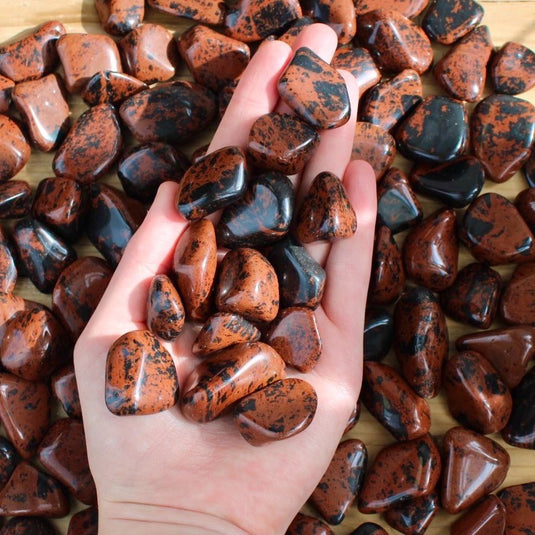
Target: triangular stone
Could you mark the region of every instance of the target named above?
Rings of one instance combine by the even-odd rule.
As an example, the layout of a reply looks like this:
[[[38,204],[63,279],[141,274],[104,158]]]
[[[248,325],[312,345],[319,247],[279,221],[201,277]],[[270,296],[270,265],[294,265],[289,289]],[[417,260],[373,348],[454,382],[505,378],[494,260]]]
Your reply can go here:
[[[495,53],[490,66],[490,74],[493,84],[496,93],[503,93],[513,95],[527,91],[535,85],[535,52],[521,44],[513,42],[507,42]]]
[[[118,105],[128,98],[149,87],[145,83],[132,76],[122,73],[110,71],[100,71],[93,76],[82,91],[81,96],[85,103],[91,106],[107,103]]]

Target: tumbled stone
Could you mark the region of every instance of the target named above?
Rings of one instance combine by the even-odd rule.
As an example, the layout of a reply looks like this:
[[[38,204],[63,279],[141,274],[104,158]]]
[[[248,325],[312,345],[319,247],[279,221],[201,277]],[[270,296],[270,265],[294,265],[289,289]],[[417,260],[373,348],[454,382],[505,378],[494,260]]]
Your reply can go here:
[[[89,508],[79,511],[71,517],[68,527],[67,535],[98,535],[98,509],[94,506]]]
[[[371,522],[365,522],[352,531],[349,535],[389,535],[382,527],[375,523]]]
[[[11,293],[6,293],[0,292],[0,336],[4,337],[3,336],[8,321],[17,313],[25,308],[25,302],[23,298],[16,296]]]
[[[408,383],[418,395],[424,398],[432,398],[437,396],[440,390],[443,364],[448,356],[449,345],[448,340],[448,331],[445,317],[434,294],[428,289],[416,286],[406,290],[396,304],[394,316],[394,348],[397,359],[400,364],[402,374]]]
[[[441,163],[454,160],[465,152],[468,144],[468,114],[462,103],[451,98],[439,95],[434,95],[426,97],[411,110],[405,119],[397,128],[396,135],[399,150],[403,155],[412,160],[436,163]]]
[[[11,103],[11,99],[12,91],[16,84],[10,79],[0,75],[0,113],[5,113],[9,108]]]
[[[28,381],[8,373],[0,373],[0,418],[8,437],[23,458],[28,459],[32,457],[36,451],[50,424],[50,415],[51,407],[49,390],[45,383]]]
[[[531,187],[519,192],[517,196],[514,201],[514,203],[518,211],[532,232],[535,230],[535,188]]]
[[[31,139],[37,148],[44,151],[50,151],[58,147],[69,129],[70,125],[70,113],[63,81],[57,74],[51,74],[38,80],[27,81],[16,85],[12,93],[13,102],[17,109],[21,113],[28,128]]]
[[[516,267],[510,279],[505,287],[501,298],[500,307],[501,316],[508,324],[528,324],[535,325],[535,307],[532,297],[535,286],[535,263],[529,263]]]
[[[511,413],[512,405],[511,395],[509,389],[491,363],[479,354],[472,351],[463,351],[453,355],[446,363],[443,372],[443,381],[449,410],[453,417],[463,425],[482,434],[489,434],[499,431],[505,427]]]
[[[349,417],[343,434],[345,434],[352,430],[358,422],[360,418],[361,412],[361,405],[359,400],[358,399],[353,410]]]
[[[463,208],[472,202],[479,194],[484,184],[485,172],[481,162],[468,154],[453,161],[436,165],[424,164],[416,165],[411,171],[409,177],[411,185],[416,192],[430,198],[435,199],[452,208]]]
[[[278,37],[278,40],[283,41],[292,48],[297,38],[305,27],[310,25],[314,23],[313,18],[303,16],[298,18],[292,22],[284,33]]]
[[[306,47],[302,47],[296,51],[292,60],[280,78],[278,84],[279,95],[297,115],[318,129],[329,129],[341,126],[349,120],[350,114],[350,101],[345,81],[335,68],[324,61],[310,49]]]
[[[111,71],[99,71],[91,77],[81,92],[81,96],[85,103],[90,106],[94,106],[100,104],[109,104],[118,105],[128,98],[148,88],[147,84],[127,74]]]
[[[423,30],[408,18],[389,7],[389,9],[376,9],[360,15],[357,20],[357,31],[359,39],[363,46],[369,49],[377,64],[385,71],[399,72],[405,69],[412,69],[421,74],[429,68],[433,59],[433,53],[429,39]]]
[[[473,201],[465,212],[459,232],[459,237],[477,260],[493,265],[529,262],[535,260],[535,238],[515,206],[508,199],[497,193],[490,192],[481,195]]]
[[[522,325],[481,332],[476,332],[462,336],[456,340],[456,347],[458,351],[469,350],[478,352],[491,362],[509,388],[513,388],[518,385],[526,373],[528,364],[535,355],[535,328],[526,325]]]
[[[360,95],[378,83],[381,78],[381,74],[372,57],[368,50],[360,47],[350,48],[339,47],[336,51],[331,62],[332,66],[338,69],[343,69],[351,73],[356,79]]]
[[[519,533],[528,533],[533,530],[535,523],[535,510],[533,506],[533,501],[535,498],[535,481],[518,485],[510,486],[503,489],[498,493],[498,497],[505,507],[506,513],[505,512],[506,519],[505,534],[512,535]]]
[[[489,68],[489,72],[495,92],[513,95],[525,92],[535,86],[535,52],[520,43],[511,42],[507,42],[494,54]]]
[[[401,252],[388,226],[382,224],[378,224],[375,231],[371,273],[368,294],[369,303],[382,305],[394,302],[403,290],[405,283],[405,273],[403,265]]]
[[[231,312],[241,315],[251,321],[271,321],[277,316],[279,305],[279,290],[277,276],[272,266],[260,252],[250,248],[239,248],[230,251],[224,257],[219,267],[219,277],[216,290],[215,299],[217,309],[222,312]]]
[[[382,127],[366,122],[357,122],[355,126],[355,131],[351,158],[366,161],[371,165],[375,173],[377,182],[391,166],[394,160],[396,153],[396,144],[394,138],[386,131]]]
[[[206,357],[201,362],[187,379],[181,399],[181,408],[183,413],[188,419],[198,422],[207,422],[215,419],[236,401],[274,382],[284,378],[285,370],[284,360],[269,346],[261,342],[249,342],[224,349],[213,355]]]
[[[14,290],[18,276],[15,260],[13,253],[8,245],[0,242],[0,293],[8,293]]]
[[[516,171],[521,168],[531,154],[530,148],[535,137],[535,106],[528,101],[509,95],[490,95],[478,104],[471,115],[470,134],[474,155],[480,159],[485,168],[488,177],[495,182],[501,183],[511,178]]]
[[[56,45],[59,38],[66,33],[65,27],[59,21],[49,21],[39,26],[29,35],[19,40],[0,48],[0,73],[17,83],[29,80],[39,79],[53,70],[56,66],[58,59]]]
[[[326,24],[332,28],[337,35],[339,45],[351,43],[356,33],[357,28],[355,8],[353,0],[302,0],[301,3],[304,14],[313,18],[318,21]]]
[[[337,176],[329,172],[322,172],[315,177],[301,205],[296,218],[296,236],[303,243],[308,243],[320,240],[334,241],[340,239],[351,237],[357,230],[357,217],[341,181]]]
[[[366,308],[364,328],[364,360],[379,361],[383,359],[389,351],[392,345],[394,334],[394,324],[393,317],[387,309],[371,307],[372,308]]]
[[[161,274],[156,276],[152,279],[149,293],[147,307],[147,326],[155,335],[164,340],[171,341],[175,339],[179,336],[183,329],[185,321],[185,312],[180,295],[167,275]]]
[[[376,456],[372,465],[368,470],[362,487],[358,496],[358,508],[363,513],[370,513],[383,512],[402,501],[422,497],[431,493],[439,480],[441,468],[440,452],[429,435],[425,435],[420,438],[395,443],[382,448]]]
[[[179,52],[186,63],[196,82],[213,90],[217,91],[237,78],[244,70],[250,60],[250,50],[247,44],[222,34],[202,25],[195,25],[177,38]]]
[[[249,133],[247,152],[254,165],[262,169],[266,169],[290,175],[300,173],[318,146],[320,139],[318,133],[309,125],[292,114],[272,112],[259,117],[253,124]]]
[[[336,525],[340,524],[344,519],[349,507],[355,499],[362,484],[367,466],[368,456],[365,444],[360,439],[348,439],[339,444],[325,473],[310,497],[310,501],[328,523]]]
[[[403,262],[406,276],[417,283],[437,292],[442,291],[453,284],[458,272],[458,265],[459,245],[456,233],[456,214],[454,210],[445,208],[434,212],[419,224],[411,228],[403,243]]]
[[[193,82],[182,80],[171,82],[162,83],[142,91],[124,100],[119,109],[120,115],[126,125],[138,141],[142,143],[157,141],[165,142],[174,144],[186,141],[193,135],[204,131],[215,116],[216,106],[214,95],[207,89]]]
[[[94,183],[89,186],[89,206],[85,228],[89,240],[104,257],[112,268],[116,267],[120,260],[128,242],[145,217],[146,211],[143,205],[137,201],[129,198],[120,190],[102,183]]]
[[[36,517],[12,517],[0,530],[0,535],[56,535],[56,530],[50,522],[44,518]]]
[[[422,12],[428,4],[428,0],[356,0],[355,3],[356,10],[358,15],[361,15],[371,10],[385,8],[393,9],[410,18],[414,17]]]
[[[290,378],[276,381],[265,387],[252,393],[241,399],[235,404],[233,412],[234,422],[242,436],[253,446],[260,446],[266,443],[286,439],[301,433],[310,425],[315,414],[317,405],[317,395],[312,385],[301,379]]]
[[[280,314],[271,324],[264,337],[265,341],[276,350],[286,363],[302,372],[307,372],[314,368],[322,354],[322,344],[314,312],[308,308],[293,307],[281,310]]]
[[[44,293],[50,293],[61,272],[76,259],[76,251],[62,239],[37,220],[30,218],[20,219],[15,225],[12,234],[19,258],[25,271],[38,290]]]
[[[0,182],[0,219],[16,219],[28,216],[30,214],[32,203],[32,192],[30,184],[26,181],[20,180],[10,180],[5,182]]]
[[[165,348],[150,331],[142,330],[127,332],[117,339],[109,349],[106,364],[106,380],[105,399],[108,409],[115,415],[152,414],[166,410],[175,405],[178,397],[178,383],[176,370],[172,357]]]
[[[392,234],[396,234],[416,224],[422,219],[423,215],[422,208],[420,202],[410,187],[408,179],[404,172],[393,166],[386,174],[378,184],[377,195],[377,216],[378,222],[384,224],[391,230]]]
[[[147,0],[147,4],[151,7],[159,11],[176,16],[194,20],[202,23],[214,25],[222,25],[224,21],[224,17],[226,9],[224,4],[217,0],[198,0],[194,2],[190,0]]]
[[[144,17],[145,7],[144,0],[94,0],[95,9],[102,27],[108,33],[115,35],[123,35],[135,29],[142,21]]]
[[[4,115],[0,114],[0,181],[4,181],[9,179],[16,175],[26,164],[30,156],[31,149],[29,144],[18,125],[11,119]]]
[[[298,513],[291,523],[286,532],[286,535],[334,535],[334,533],[329,526],[314,517]]]
[[[396,125],[405,115],[409,111],[422,100],[422,82],[418,73],[412,69],[406,69],[390,79],[380,83],[370,89],[364,97],[360,106],[359,104],[359,120],[371,123],[378,126],[388,131],[393,129]]]
[[[51,376],[50,383],[52,393],[59,402],[67,415],[72,418],[81,419],[82,415],[74,368],[72,364],[68,365],[58,370]]]
[[[2,488],[6,485],[17,465],[19,461],[19,457],[15,448],[11,442],[6,438],[0,435],[0,488]],[[0,535],[2,532],[0,529]]]
[[[409,385],[395,369],[385,364],[368,360],[363,363],[363,384],[360,399],[369,412],[398,440],[410,440],[423,436],[429,432],[431,422],[430,417],[430,409],[428,403],[414,392]]]
[[[427,495],[413,499],[407,500],[395,505],[384,513],[383,517],[388,524],[396,530],[407,535],[423,535],[440,508],[438,495],[435,491]]]
[[[489,327],[495,318],[498,307],[502,284],[502,279],[498,272],[483,264],[471,263],[460,270],[453,284],[440,295],[440,302],[445,313],[456,320],[476,327],[485,329]]]
[[[499,498],[495,495],[491,494],[484,499],[463,515],[457,519],[451,526],[451,533],[458,535],[490,535],[503,534],[505,527],[505,507]]]

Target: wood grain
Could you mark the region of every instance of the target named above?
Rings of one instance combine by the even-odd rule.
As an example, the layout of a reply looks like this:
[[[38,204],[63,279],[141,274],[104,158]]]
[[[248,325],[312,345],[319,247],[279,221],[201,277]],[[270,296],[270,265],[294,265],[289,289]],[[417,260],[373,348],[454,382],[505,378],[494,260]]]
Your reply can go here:
[[[22,0],[15,2],[3,0],[2,5],[2,20],[0,24],[0,43],[6,42],[33,26],[52,19],[60,20],[70,32],[91,32],[102,33],[93,6],[93,0]],[[482,2],[486,12],[483,24],[488,24],[495,46],[500,46],[508,41],[516,41],[535,49],[535,1],[487,1]],[[535,452],[507,446],[498,436],[491,436],[507,448],[511,456],[511,467],[503,486],[535,480]],[[392,437],[364,410],[360,421],[348,436],[361,438],[367,444],[371,460],[380,448],[393,441]],[[51,165],[53,155],[33,150],[31,160],[16,178],[29,181],[34,188],[40,180],[53,175]],[[443,394],[431,401],[432,413],[432,433],[439,439],[448,429],[456,424],[448,411]],[[363,521],[375,521],[385,526],[388,532],[394,531],[375,515],[361,515],[353,505],[342,525],[333,528],[336,534],[348,534]],[[510,181],[499,185],[487,182],[483,191],[497,191],[512,200],[520,190],[527,186],[521,173],[517,173]],[[191,25],[191,21],[176,19],[150,11],[145,19],[163,24],[178,34]],[[17,294],[47,304],[51,303],[49,296],[41,294],[26,280],[21,280],[17,287]],[[429,535],[448,534],[449,526],[456,516],[439,513],[428,530]],[[212,134],[212,129],[193,142],[181,148],[188,156],[197,147],[207,142]],[[453,340],[472,329],[449,320],[450,339]],[[76,96],[70,98],[73,120],[86,108],[80,98]],[[442,93],[429,74],[424,77],[425,94]],[[79,255],[98,254],[85,238],[76,247]],[[424,216],[429,214],[439,205],[423,198]],[[59,533],[66,534],[68,518],[54,521]],[[472,257],[462,248],[460,258],[461,267],[472,261]],[[511,265],[497,268],[506,279],[511,274]],[[520,96],[535,103],[535,89]],[[104,178],[105,182],[118,185],[118,180],[113,173]],[[408,162],[398,157],[394,164],[408,170]],[[444,53],[445,48],[436,46],[436,59]],[[179,76],[189,76],[184,68]],[[78,510],[82,506],[75,504],[72,511]],[[393,358],[390,354],[386,361],[393,363]],[[315,514],[312,510],[305,506],[305,511]]]

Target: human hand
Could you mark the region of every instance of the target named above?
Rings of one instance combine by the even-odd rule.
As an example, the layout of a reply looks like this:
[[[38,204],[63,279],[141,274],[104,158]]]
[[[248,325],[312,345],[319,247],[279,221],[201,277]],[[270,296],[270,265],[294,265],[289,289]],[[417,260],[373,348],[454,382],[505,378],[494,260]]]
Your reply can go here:
[[[107,410],[104,396],[106,355],[111,344],[126,331],[146,328],[146,305],[150,281],[155,274],[169,272],[176,242],[189,223],[177,212],[174,202],[178,186],[172,182],[163,184],[142,226],[131,240],[98,307],[76,345],[74,358],[90,464],[98,492],[99,534],[191,534],[203,533],[268,535],[283,533],[317,484],[328,465],[357,400],[361,384],[364,313],[371,261],[376,207],[374,174],[366,162],[350,162],[358,95],[355,79],[344,74],[352,100],[352,118],[339,129],[321,132],[321,143],[296,183],[298,203],[319,171],[330,171],[341,177],[358,217],[358,229],[353,237],[330,244],[313,244],[306,248],[326,268],[327,278],[322,304],[315,312],[324,351],[317,366],[305,375],[288,369],[288,375],[301,377],[313,385],[318,395],[317,413],[306,431],[289,439],[254,448],[243,439],[227,416],[206,424],[192,423],[181,414],[178,406],[154,415],[117,417]],[[231,144],[245,147],[250,127],[257,117],[270,111],[287,109],[278,101],[277,82],[293,52],[285,43],[274,41],[262,45],[247,68],[208,150],[212,151]],[[164,343],[174,358],[181,387],[199,360],[190,354],[196,332],[189,324],[174,343]],[[329,62],[337,45],[335,34],[328,26],[314,24],[303,31],[293,49],[306,45]]]

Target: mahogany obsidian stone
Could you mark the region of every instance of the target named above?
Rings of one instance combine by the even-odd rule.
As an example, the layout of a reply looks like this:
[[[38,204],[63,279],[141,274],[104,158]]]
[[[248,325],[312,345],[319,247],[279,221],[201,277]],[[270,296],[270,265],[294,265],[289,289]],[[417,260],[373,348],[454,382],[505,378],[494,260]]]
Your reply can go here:
[[[298,513],[291,523],[287,530],[285,535],[334,535],[334,533],[327,524],[314,517]]]
[[[202,0],[202,2],[193,2],[190,0],[148,0],[147,4],[158,11],[185,18],[212,25],[222,25],[224,21],[224,15],[226,10],[224,4],[217,0]]]
[[[506,510],[506,519],[505,534],[515,534],[528,533],[533,530],[535,523],[535,509],[534,505],[535,495],[535,482],[530,482],[519,485],[509,486],[503,489],[498,493],[498,497],[504,505]]]
[[[153,277],[150,287],[147,305],[147,326],[155,335],[164,340],[171,341],[175,339],[179,336],[183,329],[185,321],[185,310],[180,296],[173,283],[167,275],[160,274]]]
[[[451,526],[451,533],[457,535],[491,535],[504,534],[506,513],[505,507],[499,498],[495,494],[490,494],[467,512],[457,519]]]
[[[3,488],[8,481],[19,461],[19,457],[15,448],[11,442],[6,437],[0,436],[0,489]]]
[[[146,84],[133,77],[123,73],[111,71],[99,71],[90,79],[85,87],[81,92],[81,96],[85,103],[90,106],[107,103],[115,105],[119,105],[126,99],[149,87]]]
[[[73,364],[69,364],[61,369],[51,376],[50,383],[51,389],[54,396],[60,403],[63,409],[68,416],[77,419],[82,419],[81,407]]]
[[[528,48],[518,43],[512,42],[506,42],[495,54],[489,67],[491,79],[496,93],[515,94],[522,93],[532,88],[535,84],[535,52]]]
[[[357,30],[355,6],[353,0],[301,0],[300,4],[302,5],[304,14],[328,25],[336,32],[338,39],[338,43],[342,45],[350,43],[355,36]]]
[[[411,535],[424,535],[431,522],[440,509],[440,502],[438,494],[434,491],[429,494],[418,498],[407,500],[395,505],[385,512],[383,516],[386,522],[392,527],[399,532]]]
[[[22,180],[11,180],[4,182],[0,182],[0,219],[15,219],[25,217],[30,214],[32,203],[32,191],[29,183]]]
[[[343,69],[351,72],[357,81],[360,95],[377,84],[381,78],[381,74],[371,55],[367,49],[360,47],[353,48],[339,47],[336,51],[331,62],[334,67],[338,69]]]
[[[104,30],[113,35],[123,35],[135,29],[143,20],[145,11],[145,2],[142,0],[95,0],[94,3],[99,20]]]
[[[0,530],[0,535],[57,535],[57,532],[55,528],[49,521],[44,518],[38,517],[12,517]]]
[[[377,524],[371,522],[367,522],[362,524],[350,533],[350,535],[389,535],[382,527]]]
[[[380,361],[387,355],[392,345],[394,334],[394,321],[390,312],[386,309],[376,307],[366,308],[364,331],[364,360],[375,361]]]
[[[98,535],[98,511],[97,507],[89,507],[78,512],[72,516],[69,523],[67,535]]]
[[[0,114],[0,181],[4,181],[9,179],[16,175],[27,163],[31,153],[31,148],[23,133],[17,123],[6,115]]]

